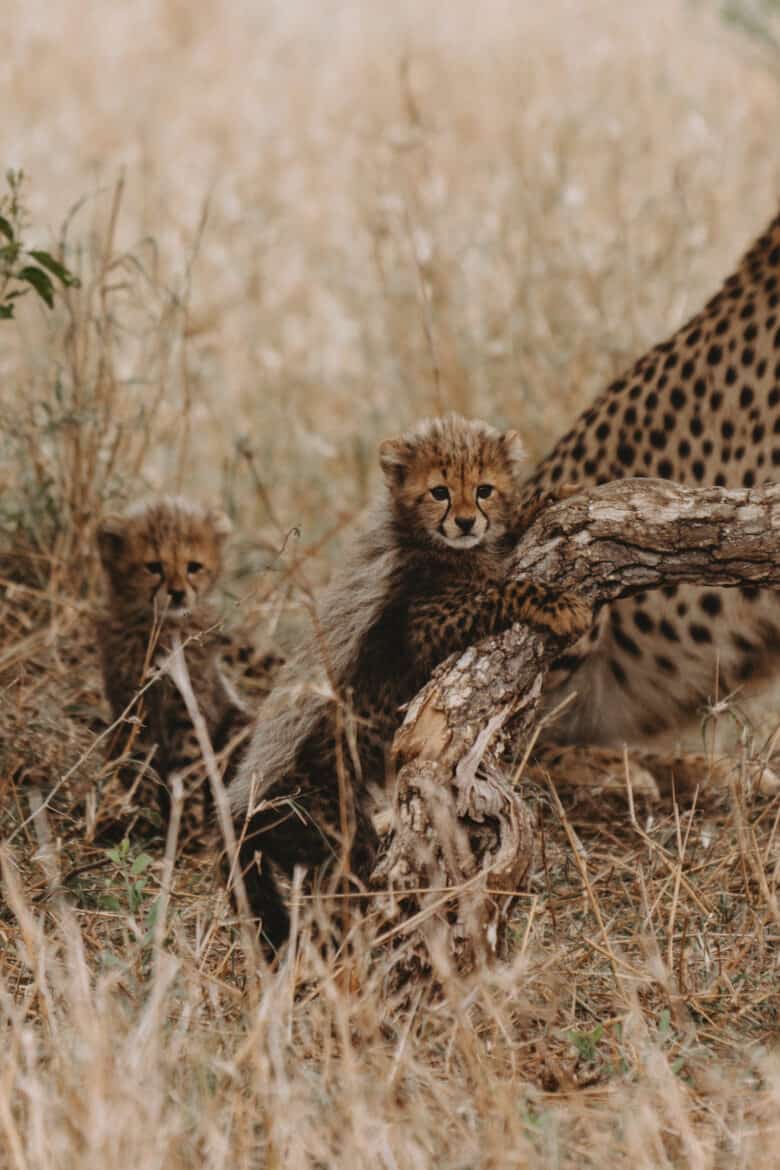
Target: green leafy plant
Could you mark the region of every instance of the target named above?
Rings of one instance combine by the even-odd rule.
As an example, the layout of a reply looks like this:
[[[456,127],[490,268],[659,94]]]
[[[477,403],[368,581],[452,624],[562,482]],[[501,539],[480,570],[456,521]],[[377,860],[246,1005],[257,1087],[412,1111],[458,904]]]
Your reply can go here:
[[[103,896],[102,901],[104,908],[118,911],[122,909],[122,901],[131,914],[135,914],[145,906],[149,899],[147,888],[148,879],[146,871],[153,861],[151,856],[143,852],[135,853],[131,848],[129,839],[125,837],[118,845],[106,850],[106,857],[113,863],[114,871],[112,885],[114,889]],[[120,898],[115,891],[118,884],[125,898]]]
[[[571,1029],[567,1030],[566,1036],[575,1048],[580,1059],[591,1064],[598,1058],[598,1049],[605,1032],[603,1024],[599,1023],[593,1029],[586,1031]]]
[[[33,290],[49,309],[53,308],[57,284],[66,287],[77,287],[80,281],[63,263],[44,250],[28,248],[22,239],[28,224],[23,195],[24,172],[9,169],[6,173],[8,192],[0,201],[0,320],[13,318],[17,300]]]

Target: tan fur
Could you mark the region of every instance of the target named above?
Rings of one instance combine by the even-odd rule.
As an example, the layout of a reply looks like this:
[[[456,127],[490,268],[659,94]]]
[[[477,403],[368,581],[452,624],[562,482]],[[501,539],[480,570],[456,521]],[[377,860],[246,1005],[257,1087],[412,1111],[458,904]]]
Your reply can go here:
[[[258,850],[289,875],[294,865],[314,866],[350,847],[339,834],[344,811],[340,806],[337,756],[348,771],[359,860],[353,851],[352,864],[364,874],[371,854],[365,794],[366,779],[383,780],[387,754],[402,706],[417,691],[439,660],[517,619],[536,622],[555,632],[588,628],[590,611],[572,599],[554,597],[526,583],[505,581],[506,558],[513,546],[518,492],[522,471],[522,450],[515,432],[502,434],[483,423],[450,416],[425,421],[400,438],[383,443],[379,452],[386,485],[354,542],[343,567],[320,602],[318,626],[284,674],[258,720],[253,739],[230,794],[240,834],[246,834],[242,857],[251,900],[272,943],[280,943],[286,932],[286,918],[268,869],[255,863]],[[291,807],[267,809],[263,800],[289,800]],[[350,735],[338,731],[352,716]]]
[[[231,527],[228,518],[220,511],[207,509],[182,497],[165,497],[159,500],[136,505],[123,515],[111,514],[103,518],[98,529],[98,545],[102,564],[110,584],[109,603],[111,610],[126,619],[152,615],[162,620],[175,617],[180,610],[191,612],[209,595],[222,569],[222,547]]]
[[[515,431],[505,437],[485,424],[470,423],[454,414],[442,419],[425,420],[398,440],[387,440],[380,445],[380,462],[387,485],[363,520],[343,564],[318,605],[316,627],[283,672],[264,710],[262,722],[230,793],[233,808],[238,814],[246,811],[250,785],[258,797],[292,766],[297,748],[338,695],[355,686],[354,673],[366,635],[388,609],[402,600],[413,585],[413,565],[428,546],[446,548],[437,528],[446,507],[429,497],[430,485],[450,481],[457,492],[456,511],[463,513],[467,478],[471,493],[486,473],[500,483],[500,493],[489,503],[494,525],[478,557],[492,569],[507,552],[505,538],[523,468],[522,447]],[[452,458],[464,451],[464,462]]]
[[[522,492],[524,505],[564,484],[590,485],[628,476],[653,475],[688,484],[748,487],[776,480],[780,467],[780,216],[771,223],[715,297],[668,340],[650,350],[600,396],[542,462]],[[776,670],[780,659],[780,604],[776,593],[747,589],[723,590],[675,587],[626,599],[602,611],[592,632],[560,660],[546,690],[550,708],[573,690],[577,697],[550,734],[561,741],[602,744],[649,742],[660,732],[679,728],[710,699],[740,689]]]
[[[208,600],[222,570],[222,549],[231,524],[221,512],[205,508],[182,497],[166,497],[134,506],[125,515],[106,515],[98,526],[98,546],[108,588],[107,611],[97,625],[105,692],[115,721],[127,710],[152,668],[171,650],[174,634],[184,643],[186,660],[195,695],[216,750],[251,720],[234,687],[227,681],[222,668],[228,640],[218,629],[218,616]],[[167,783],[173,770],[190,769],[201,760],[199,747],[182,698],[168,678],[155,681],[131,713],[142,721],[132,723],[113,741],[113,754],[123,754],[128,743],[135,756],[151,757],[154,795],[165,811],[168,802]],[[185,809],[190,826],[203,819],[203,802],[208,803],[202,771],[197,770],[189,785]],[[149,800],[145,789],[140,799]]]

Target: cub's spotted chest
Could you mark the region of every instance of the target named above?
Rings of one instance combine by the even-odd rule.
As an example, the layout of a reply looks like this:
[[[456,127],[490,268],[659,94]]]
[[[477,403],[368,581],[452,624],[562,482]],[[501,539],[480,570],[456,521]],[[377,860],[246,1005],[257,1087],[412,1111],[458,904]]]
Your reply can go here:
[[[167,497],[132,509],[125,515],[106,515],[98,529],[98,546],[108,585],[108,608],[97,625],[104,685],[114,721],[127,712],[153,666],[170,653],[176,636],[182,643],[194,692],[215,749],[219,751],[251,721],[246,708],[223,672],[221,662],[226,652],[234,659],[243,655],[217,628],[218,618],[208,599],[222,568],[222,547],[231,526],[224,515],[181,498]],[[168,780],[173,772],[185,773],[185,828],[200,826],[208,800],[198,743],[182,697],[170,679],[164,676],[148,688],[130,714],[141,717],[120,728],[111,752],[149,759],[154,776],[152,801],[166,813],[169,806]],[[246,670],[252,670],[256,656],[245,650]],[[148,784],[140,793],[141,802],[149,801]]]
[[[586,603],[507,578],[507,559],[515,544],[518,488],[524,468],[523,451],[516,433],[501,433],[482,423],[450,415],[424,422],[400,438],[382,443],[379,454],[386,485],[346,564],[323,599],[316,636],[287,671],[262,713],[230,795],[242,848],[242,866],[250,900],[269,941],[276,946],[287,936],[287,914],[274,878],[274,869],[290,877],[296,864],[309,868],[349,855],[350,841],[344,839],[346,810],[338,773],[347,776],[352,819],[346,835],[355,837],[349,861],[357,876],[367,877],[373,849],[367,782],[384,780],[392,738],[401,718],[399,708],[417,692],[439,661],[519,619],[563,636],[589,628],[592,613]]]

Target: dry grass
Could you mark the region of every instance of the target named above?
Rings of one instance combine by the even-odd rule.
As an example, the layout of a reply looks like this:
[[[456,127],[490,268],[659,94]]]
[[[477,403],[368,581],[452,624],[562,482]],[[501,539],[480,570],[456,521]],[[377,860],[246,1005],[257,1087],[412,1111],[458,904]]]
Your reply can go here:
[[[293,958],[273,973],[248,960],[209,856],[178,864],[167,888],[163,836],[134,837],[128,851],[105,852],[112,804],[96,733],[102,713],[89,621],[100,592],[91,540],[99,510],[150,489],[177,488],[224,500],[238,526],[230,594],[264,639],[286,638],[299,622],[306,588],[324,579],[351,519],[372,489],[376,439],[445,404],[522,427],[534,456],[626,360],[694,311],[776,207],[780,181],[777,81],[754,49],[721,26],[708,6],[660,0],[650,7],[578,0],[349,6],[341,0],[256,6],[158,0],[13,3],[4,15],[0,91],[6,160],[29,171],[31,216],[45,246],[61,240],[83,282],[50,318],[32,302],[0,334],[0,519],[4,535],[0,573],[0,816],[7,902],[0,915],[0,1167],[29,1170],[210,1167],[569,1168],[775,1167],[780,1102],[777,807],[749,803],[737,783],[730,810],[632,824],[624,808],[574,811],[567,830],[551,803],[539,801],[545,863],[517,910],[512,961],[467,981],[443,970],[441,990],[397,1002],[385,991],[383,959],[371,954],[371,923],[356,924],[349,961],[313,949],[304,913]],[[29,818],[55,784],[47,814]]]

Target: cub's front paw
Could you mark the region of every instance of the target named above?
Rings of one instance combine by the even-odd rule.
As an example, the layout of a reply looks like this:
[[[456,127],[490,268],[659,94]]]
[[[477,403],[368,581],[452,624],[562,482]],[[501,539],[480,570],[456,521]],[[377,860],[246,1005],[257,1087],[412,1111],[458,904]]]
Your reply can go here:
[[[582,636],[590,629],[593,623],[593,607],[589,602],[579,595],[569,592],[556,593],[551,591],[547,595],[543,606],[536,616],[536,620],[554,635],[563,638],[570,638]]]

